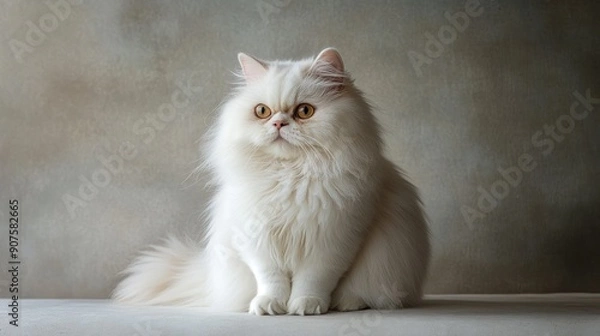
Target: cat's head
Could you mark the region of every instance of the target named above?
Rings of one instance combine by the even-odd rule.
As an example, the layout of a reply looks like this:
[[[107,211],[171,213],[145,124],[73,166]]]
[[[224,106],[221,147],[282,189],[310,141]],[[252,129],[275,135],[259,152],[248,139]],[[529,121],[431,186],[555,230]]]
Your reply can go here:
[[[350,145],[348,140],[357,138],[363,141],[377,141],[377,128],[367,104],[359,91],[354,88],[353,83],[345,69],[341,56],[335,49],[329,48],[322,51],[317,57],[298,61],[263,61],[242,53],[237,55],[243,72],[239,75],[244,81],[224,108],[220,124],[225,138],[220,140],[246,145],[251,150],[258,150],[272,156],[282,158],[296,158],[319,150],[332,151],[338,147]]]

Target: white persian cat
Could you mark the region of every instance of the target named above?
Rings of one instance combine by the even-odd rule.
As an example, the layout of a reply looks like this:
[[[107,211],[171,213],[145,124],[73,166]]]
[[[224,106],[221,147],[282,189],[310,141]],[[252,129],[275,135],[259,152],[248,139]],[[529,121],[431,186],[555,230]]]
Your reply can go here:
[[[346,311],[368,308],[388,309],[412,306],[420,301],[430,253],[427,225],[416,188],[404,178],[402,172],[383,156],[380,130],[368,104],[345,70],[341,57],[335,49],[322,50],[316,58],[299,61],[262,61],[244,54],[238,55],[244,82],[221,110],[217,123],[209,134],[205,166],[212,172],[216,193],[210,207],[206,245],[202,248],[189,246],[174,239],[167,240],[166,246],[156,247],[139,258],[126,270],[127,276],[114,291],[114,298],[118,301],[135,304],[206,306],[219,311],[248,311],[254,314],[322,314],[331,309]]]

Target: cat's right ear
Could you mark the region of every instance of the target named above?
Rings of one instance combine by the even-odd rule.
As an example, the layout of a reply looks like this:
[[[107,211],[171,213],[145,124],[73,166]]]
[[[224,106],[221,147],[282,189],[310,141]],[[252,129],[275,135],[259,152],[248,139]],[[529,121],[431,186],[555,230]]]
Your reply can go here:
[[[264,77],[267,71],[267,65],[266,63],[244,53],[238,53],[238,60],[241,66],[244,77],[247,82],[252,82]]]

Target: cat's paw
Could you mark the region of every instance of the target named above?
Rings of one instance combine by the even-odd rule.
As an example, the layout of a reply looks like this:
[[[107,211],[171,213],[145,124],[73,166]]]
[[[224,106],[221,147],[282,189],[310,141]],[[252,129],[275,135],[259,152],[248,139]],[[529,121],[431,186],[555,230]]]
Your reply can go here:
[[[258,295],[250,302],[249,312],[250,314],[259,315],[277,315],[286,313],[285,304],[283,304],[276,299],[272,297],[263,295]]]
[[[298,315],[317,315],[326,313],[328,311],[329,305],[324,299],[314,296],[302,296],[295,298],[289,302],[288,309],[289,314]]]

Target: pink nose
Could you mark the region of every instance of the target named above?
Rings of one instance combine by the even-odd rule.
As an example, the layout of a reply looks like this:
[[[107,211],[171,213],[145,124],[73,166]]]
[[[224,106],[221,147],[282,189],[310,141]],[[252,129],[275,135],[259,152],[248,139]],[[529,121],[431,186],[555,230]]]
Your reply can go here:
[[[278,120],[273,123],[273,127],[274,126],[279,130],[283,127],[288,125],[289,123],[282,121]]]

